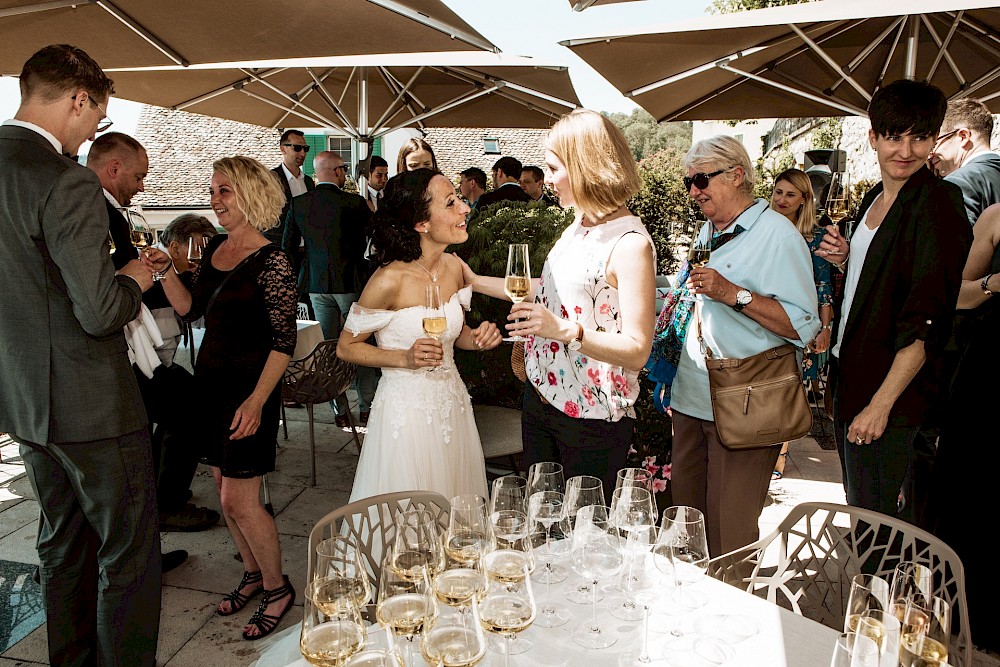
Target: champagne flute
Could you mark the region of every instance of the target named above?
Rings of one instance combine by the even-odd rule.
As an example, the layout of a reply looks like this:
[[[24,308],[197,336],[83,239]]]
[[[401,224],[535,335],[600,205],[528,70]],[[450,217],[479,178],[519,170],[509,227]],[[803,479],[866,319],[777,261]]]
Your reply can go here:
[[[360,609],[351,596],[341,596],[335,604],[317,604],[311,595],[307,595],[304,605],[300,636],[300,652],[310,664],[320,667],[340,667],[365,646],[366,631],[361,619]]]
[[[710,223],[706,222],[702,226],[698,233],[690,244],[688,254],[688,263],[691,268],[701,268],[707,265],[711,256],[711,234],[708,227]],[[683,300],[696,301],[702,301],[700,295],[685,296]]]
[[[509,666],[509,656],[521,651],[513,644],[516,636],[528,628],[534,621],[537,611],[527,564],[522,564],[522,572],[517,583],[491,582],[479,610],[480,621],[484,629],[503,638],[503,643],[495,647],[500,652],[504,654],[505,666]]]
[[[565,489],[563,466],[556,462],[540,462],[531,465],[528,470],[526,496],[530,498],[535,493],[542,491],[552,491],[563,493]]]
[[[937,596],[933,596],[928,599],[920,599],[912,598],[908,600],[901,623],[900,664],[904,667],[910,667],[938,665],[946,665],[949,652],[949,643],[951,623],[951,607],[947,601]]]
[[[449,614],[443,613],[424,624],[421,645],[421,655],[427,663],[433,667],[471,667],[479,663],[486,656],[487,644],[480,618],[479,603],[473,598],[470,605],[473,621],[468,623],[465,615],[453,613]]]
[[[564,498],[564,510],[569,520],[571,529],[575,527],[577,514],[580,509],[591,505],[606,506],[603,483],[599,477],[583,475],[570,478],[566,484],[566,492]],[[583,581],[578,585],[566,592],[565,597],[572,602],[580,604],[590,604],[594,593],[591,589],[589,582]],[[599,601],[604,597],[604,591],[597,591]]]
[[[862,614],[858,622],[857,633],[861,635],[869,637],[874,640],[878,647],[880,656],[880,664],[890,667],[895,667],[899,664],[900,648],[901,624],[898,618],[890,611],[875,609],[869,609]]]
[[[388,547],[381,569],[376,617],[379,622],[391,630],[394,636],[405,638],[409,663],[413,653],[413,643],[416,636],[422,633],[426,623],[437,616],[438,610],[430,580],[428,571],[422,568],[414,570],[401,571],[394,565],[397,561],[394,547]]]
[[[602,506],[589,506],[579,510],[573,536],[571,563],[574,570],[581,576],[590,580],[593,593],[592,617],[590,621],[582,623],[573,634],[574,641],[584,647],[595,649],[606,648],[617,642],[619,636],[612,630],[602,629],[597,620],[597,586],[601,577],[612,577],[620,571],[623,561],[620,539],[617,532],[609,522],[609,508]]]
[[[371,597],[372,588],[360,554],[355,543],[347,537],[336,536],[323,540],[316,545],[314,565],[306,593],[320,609],[329,614],[344,604],[344,598],[349,598],[359,608],[367,604]]]
[[[512,302],[519,303],[525,300],[531,291],[531,276],[529,264],[529,249],[528,244],[509,244],[508,256],[504,287],[505,292]],[[508,342],[522,342],[528,340],[521,336],[515,335],[503,339]]]
[[[440,341],[447,328],[447,320],[441,297],[440,286],[436,284],[425,285],[425,308],[422,322],[425,335],[435,340]],[[427,368],[427,371],[432,372],[444,366],[432,366]]]
[[[871,638],[851,632],[840,635],[835,646],[831,662],[831,667],[879,667],[879,654],[877,644]]]
[[[898,616],[902,613],[909,599],[925,602],[932,597],[933,572],[929,566],[913,561],[903,561],[896,566],[890,588],[889,601]]]
[[[193,268],[197,268],[203,258],[204,251],[208,243],[208,238],[200,235],[192,235],[188,240],[188,247],[187,258],[188,262]]]
[[[855,632],[862,614],[870,609],[890,610],[889,601],[889,584],[883,579],[875,575],[865,574],[858,574],[853,577],[844,622],[844,632]]]
[[[444,548],[446,556],[452,561],[465,565],[476,562],[485,554],[489,539],[489,525],[486,513],[486,500],[480,496],[472,494],[454,496],[450,502],[449,526],[446,535]]]

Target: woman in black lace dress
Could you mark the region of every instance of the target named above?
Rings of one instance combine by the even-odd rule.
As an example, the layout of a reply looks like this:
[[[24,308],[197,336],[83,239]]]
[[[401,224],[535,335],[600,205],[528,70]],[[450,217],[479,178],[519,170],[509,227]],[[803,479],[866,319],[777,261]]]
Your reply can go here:
[[[257,639],[270,633],[294,602],[295,592],[281,570],[280,546],[275,523],[261,503],[259,493],[263,474],[274,470],[280,403],[280,382],[296,343],[296,282],[288,257],[260,233],[275,225],[285,199],[277,180],[260,162],[239,156],[215,161],[211,187],[211,205],[227,234],[212,239],[194,276],[190,293],[170,270],[162,283],[174,309],[188,319],[205,316],[206,331],[194,371],[199,393],[190,404],[201,421],[204,440],[202,461],[211,466],[219,489],[223,513],[246,569],[239,586],[218,605],[219,615],[233,615],[263,591],[264,597],[242,632],[245,639]]]

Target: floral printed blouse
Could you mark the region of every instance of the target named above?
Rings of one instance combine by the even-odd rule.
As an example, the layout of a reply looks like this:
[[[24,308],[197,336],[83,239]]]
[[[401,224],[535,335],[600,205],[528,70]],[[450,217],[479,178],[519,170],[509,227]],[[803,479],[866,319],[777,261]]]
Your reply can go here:
[[[608,283],[606,273],[608,259],[620,239],[627,233],[640,233],[653,246],[651,237],[638,217],[626,216],[592,227],[583,226],[578,220],[569,226],[548,254],[534,299],[559,317],[580,323],[585,330],[622,332],[618,290]],[[616,422],[625,416],[635,417],[633,406],[638,393],[638,372],[596,360],[568,349],[563,342],[529,335],[525,347],[525,368],[529,380],[544,399],[570,417]]]

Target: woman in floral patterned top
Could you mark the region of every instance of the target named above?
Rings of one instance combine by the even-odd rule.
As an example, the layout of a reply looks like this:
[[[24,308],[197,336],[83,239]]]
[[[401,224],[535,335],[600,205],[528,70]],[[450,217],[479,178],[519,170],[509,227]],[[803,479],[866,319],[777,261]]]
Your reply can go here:
[[[602,478],[609,501],[618,470],[624,466],[632,435],[639,371],[649,357],[654,324],[655,252],[651,237],[640,220],[624,204],[640,187],[636,164],[624,136],[609,120],[596,112],[580,109],[561,117],[545,140],[546,182],[556,192],[562,205],[576,208],[576,218],[552,249],[528,299],[513,306],[506,327],[511,334],[526,336],[525,365],[527,376],[522,418],[525,467],[542,460],[563,463],[565,476],[590,475]],[[481,277],[466,269],[466,278],[478,292],[506,299],[502,279]]]

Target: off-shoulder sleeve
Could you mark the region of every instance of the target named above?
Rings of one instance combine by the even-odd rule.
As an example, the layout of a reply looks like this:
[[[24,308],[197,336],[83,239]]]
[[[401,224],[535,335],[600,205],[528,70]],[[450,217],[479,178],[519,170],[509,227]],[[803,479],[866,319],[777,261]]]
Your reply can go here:
[[[374,309],[370,309],[362,307],[356,303],[353,303],[345,322],[344,328],[350,331],[355,337],[363,333],[371,333],[382,329],[389,324],[394,314],[393,311]]]
[[[460,303],[464,310],[469,311],[471,308],[471,300],[473,292],[471,284],[457,291],[457,293]]]

